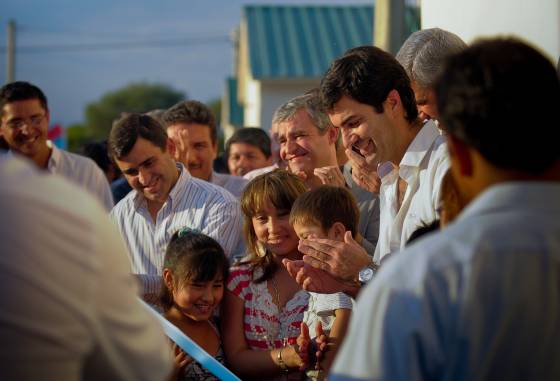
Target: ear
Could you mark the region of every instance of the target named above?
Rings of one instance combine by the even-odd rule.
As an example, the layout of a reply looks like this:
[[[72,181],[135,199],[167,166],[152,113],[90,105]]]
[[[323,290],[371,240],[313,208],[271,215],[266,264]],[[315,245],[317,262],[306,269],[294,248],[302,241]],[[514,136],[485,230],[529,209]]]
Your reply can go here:
[[[338,128],[333,127],[329,127],[327,133],[329,141],[329,144],[336,144],[337,140],[338,140],[339,130]]]
[[[173,286],[174,282],[173,281],[173,276],[171,272],[168,268],[164,268],[163,271],[163,279],[165,283],[165,284],[170,292],[173,292],[174,287]]]
[[[448,134],[447,136],[448,148],[451,160],[455,162],[458,166],[460,170],[461,175],[470,177],[473,173],[473,163],[471,153],[467,144],[458,139],[453,136]]]
[[[340,222],[335,222],[331,227],[329,230],[328,234],[329,238],[331,238],[335,240],[343,241],[346,230],[347,230],[345,226]]]
[[[395,114],[399,108],[402,108],[402,105],[401,101],[400,96],[397,90],[393,89],[389,93],[384,103],[384,112],[388,112],[391,115]]]
[[[170,138],[168,136],[166,144],[166,149],[169,154],[173,157],[175,156],[176,149],[176,145],[174,141]]]

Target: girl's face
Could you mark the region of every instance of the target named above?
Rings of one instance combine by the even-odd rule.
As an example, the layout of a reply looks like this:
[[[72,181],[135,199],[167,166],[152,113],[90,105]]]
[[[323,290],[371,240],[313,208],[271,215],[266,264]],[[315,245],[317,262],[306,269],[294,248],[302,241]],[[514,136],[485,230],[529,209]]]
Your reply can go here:
[[[218,307],[222,299],[224,291],[224,281],[223,276],[220,272],[216,274],[213,280],[205,282],[195,282],[188,279],[176,289],[173,289],[173,298],[175,303],[175,307],[187,317],[195,321],[201,321],[208,320],[212,315],[215,308]]]
[[[293,229],[289,223],[289,218],[290,210],[279,210],[269,202],[252,218],[252,224],[258,241],[273,253],[279,256],[285,256],[293,253],[297,250],[298,242],[298,238]]]

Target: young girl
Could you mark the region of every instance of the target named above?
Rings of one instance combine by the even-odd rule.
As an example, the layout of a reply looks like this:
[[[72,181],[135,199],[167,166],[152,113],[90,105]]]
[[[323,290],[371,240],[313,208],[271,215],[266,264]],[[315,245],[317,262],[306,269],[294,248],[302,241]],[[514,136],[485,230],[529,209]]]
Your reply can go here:
[[[214,316],[214,311],[220,304],[224,291],[224,283],[229,273],[229,263],[220,245],[213,239],[203,234],[184,227],[173,235],[167,248],[164,263],[162,288],[160,296],[160,302],[164,310],[164,316],[184,333],[220,362],[224,363],[224,358],[221,339]],[[174,380],[217,380],[217,378],[189,357],[174,344],[176,356]]]
[[[242,379],[291,380],[301,379],[303,375],[299,368],[304,365],[295,344],[300,333],[300,327],[308,302],[309,294],[300,288],[281,263],[282,258],[301,259],[301,254],[297,250],[298,238],[289,223],[290,208],[298,196],[306,191],[306,187],[298,177],[280,169],[254,178],[246,187],[241,198],[241,207],[245,218],[244,231],[248,252],[247,260],[238,266],[231,267],[224,303],[222,325],[226,356],[231,369]]]

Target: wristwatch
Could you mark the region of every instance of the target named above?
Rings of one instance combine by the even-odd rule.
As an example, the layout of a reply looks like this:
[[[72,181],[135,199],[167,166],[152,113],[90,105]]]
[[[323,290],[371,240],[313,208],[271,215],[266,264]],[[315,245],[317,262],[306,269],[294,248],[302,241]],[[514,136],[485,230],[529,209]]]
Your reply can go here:
[[[373,278],[376,273],[379,266],[374,262],[373,261],[359,271],[358,278],[359,281],[362,286],[366,284],[373,279]]]

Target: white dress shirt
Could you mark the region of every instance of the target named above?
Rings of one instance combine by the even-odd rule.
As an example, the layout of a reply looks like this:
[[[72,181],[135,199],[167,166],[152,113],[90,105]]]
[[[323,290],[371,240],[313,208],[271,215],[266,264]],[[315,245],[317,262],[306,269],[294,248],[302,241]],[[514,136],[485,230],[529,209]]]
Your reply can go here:
[[[72,182],[86,189],[95,197],[100,201],[107,211],[111,210],[113,206],[113,200],[112,195],[108,181],[103,172],[94,161],[89,158],[59,149],[49,141],[47,143],[52,150],[52,152],[48,162],[47,169],[52,173],[58,174],[66,178]]]
[[[239,199],[246,185],[250,181],[240,176],[236,176],[214,172],[213,172],[211,177],[210,182],[223,188],[230,192],[234,196]]]
[[[126,250],[121,238],[111,223],[107,214],[93,197],[61,177],[38,171],[18,158],[0,159],[0,208],[2,215],[0,232],[0,380],[165,380],[171,370],[172,361],[168,342],[159,324],[137,301],[138,284],[130,274]]]
[[[176,183],[170,192],[168,199],[158,212],[155,224],[147,208],[145,197],[134,189],[115,206],[111,212],[112,217],[128,246],[133,274],[142,275],[145,294],[156,294],[161,287],[161,277],[166,247],[172,236],[177,230],[186,227],[197,230],[215,239],[222,247],[229,257],[239,255],[235,252],[240,246],[242,220],[239,204],[232,194],[220,187],[202,180],[192,177],[182,164],[177,163],[180,173]]]
[[[435,220],[438,216],[436,211],[439,205],[441,180],[449,168],[449,158],[444,136],[440,135],[439,131],[431,119],[424,125],[408,148],[399,165],[389,173],[381,177],[380,200],[380,225],[379,236],[374,258],[375,262],[379,263],[387,254],[396,252],[403,248],[411,234],[418,228]],[[407,184],[405,195],[401,207],[397,211],[397,189],[399,177],[403,179]]]
[[[278,168],[280,168],[278,164],[274,163],[272,165],[260,168],[255,169],[247,173],[243,176],[243,178],[250,181],[256,177],[261,175],[272,171]]]
[[[422,238],[385,263],[375,278],[360,295],[347,336],[328,379],[338,380],[560,380],[560,183],[528,182],[512,182],[493,186],[478,197],[442,232]]]

